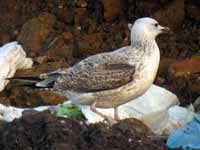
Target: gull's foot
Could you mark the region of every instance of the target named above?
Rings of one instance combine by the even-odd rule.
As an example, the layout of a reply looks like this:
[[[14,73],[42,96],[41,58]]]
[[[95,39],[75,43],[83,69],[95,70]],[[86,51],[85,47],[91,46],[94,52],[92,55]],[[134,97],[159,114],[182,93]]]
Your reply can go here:
[[[116,124],[118,121],[115,119],[111,117],[104,114],[96,109],[96,102],[95,102],[91,105],[90,109],[95,113],[102,117],[111,125]],[[118,116],[117,111],[117,110],[116,108],[115,115],[117,114]]]
[[[119,120],[115,120],[115,119],[109,116],[104,116],[105,120],[110,124],[108,125],[113,125],[117,123],[118,123]]]
[[[116,108],[118,107],[114,108],[114,118],[118,123],[120,120],[119,113],[118,112],[118,108]]]

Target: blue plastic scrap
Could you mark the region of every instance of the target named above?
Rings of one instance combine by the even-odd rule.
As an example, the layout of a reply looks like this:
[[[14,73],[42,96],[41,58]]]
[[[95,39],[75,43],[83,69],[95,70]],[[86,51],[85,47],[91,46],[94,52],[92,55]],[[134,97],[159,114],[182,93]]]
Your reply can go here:
[[[177,130],[170,135],[167,141],[167,146],[170,148],[174,148],[191,149],[198,149],[200,150],[200,114],[196,114],[191,123],[186,124],[184,127]]]

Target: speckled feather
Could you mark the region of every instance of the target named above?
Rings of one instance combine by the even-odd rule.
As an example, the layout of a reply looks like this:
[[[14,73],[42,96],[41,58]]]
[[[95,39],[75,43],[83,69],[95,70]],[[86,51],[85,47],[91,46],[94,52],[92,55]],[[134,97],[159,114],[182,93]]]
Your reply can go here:
[[[99,55],[99,54],[92,56],[84,60],[70,68],[65,71],[65,73],[60,76],[56,81],[54,85],[54,90],[57,91],[64,91],[68,90],[82,93],[85,92],[95,92],[114,89],[126,84],[131,81],[133,80],[133,76],[135,71],[135,66],[130,64],[128,64],[128,52],[126,56],[119,54],[122,52],[116,53],[117,52],[113,53],[104,53]]]

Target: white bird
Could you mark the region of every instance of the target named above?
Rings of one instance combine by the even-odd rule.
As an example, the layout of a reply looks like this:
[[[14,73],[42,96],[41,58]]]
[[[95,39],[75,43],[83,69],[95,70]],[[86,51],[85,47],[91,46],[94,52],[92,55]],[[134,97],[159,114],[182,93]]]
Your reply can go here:
[[[169,28],[160,26],[158,22],[151,18],[141,18],[136,20],[131,30],[131,45],[129,46],[123,47],[112,52],[102,53],[91,56],[83,60],[69,68],[64,68],[53,72],[39,75],[41,81],[29,83],[29,87],[40,88],[48,88],[57,93],[68,98],[72,103],[84,105],[90,105],[92,111],[113,123],[119,120],[118,110],[118,106],[128,102],[144,94],[151,86],[156,76],[160,59],[160,54],[158,46],[155,40],[156,36],[169,30]],[[114,107],[115,112],[114,119],[98,111],[95,107],[106,108]]]

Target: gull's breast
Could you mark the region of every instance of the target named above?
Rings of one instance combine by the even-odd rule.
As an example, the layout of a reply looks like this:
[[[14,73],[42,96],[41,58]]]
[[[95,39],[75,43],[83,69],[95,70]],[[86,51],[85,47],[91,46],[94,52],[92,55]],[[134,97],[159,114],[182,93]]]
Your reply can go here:
[[[160,59],[159,55],[157,56],[156,57],[154,53],[154,56],[146,56],[149,58],[146,58],[139,63],[136,69],[136,71],[131,82],[117,89],[101,92],[95,93],[94,97],[97,101],[97,107],[107,108],[112,107],[116,107],[123,104],[128,102],[142,95],[149,89],[152,84],[154,80],[158,69],[159,63],[159,59]]]

